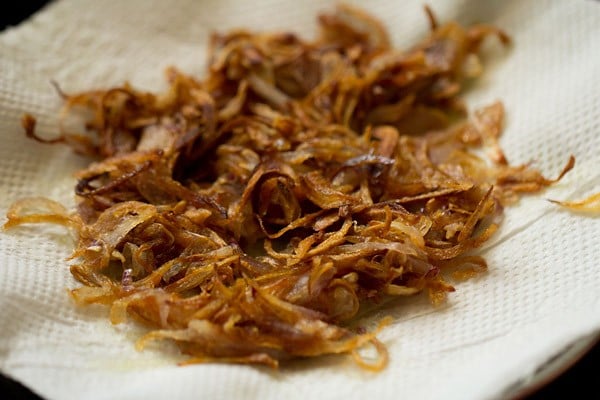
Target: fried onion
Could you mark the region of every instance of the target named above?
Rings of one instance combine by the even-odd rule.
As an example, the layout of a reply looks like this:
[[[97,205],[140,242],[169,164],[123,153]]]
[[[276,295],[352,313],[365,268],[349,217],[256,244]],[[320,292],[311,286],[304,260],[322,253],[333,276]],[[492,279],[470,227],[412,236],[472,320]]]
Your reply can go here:
[[[102,303],[111,307],[111,322],[122,323],[129,315],[152,328],[137,344],[140,349],[153,340],[174,340],[193,362],[217,361],[275,366],[291,358],[346,353],[365,369],[380,370],[387,364],[387,349],[374,335],[388,320],[371,332],[349,328],[363,306],[426,291],[435,305],[455,289],[444,277],[468,278],[486,270],[485,259],[468,254],[496,232],[503,209],[522,193],[537,192],[554,183],[529,165],[510,166],[499,144],[505,108],[498,102],[475,112],[470,118],[459,96],[466,82],[482,73],[477,51],[486,36],[494,36],[507,45],[509,37],[497,28],[482,24],[464,28],[455,22],[442,23],[427,9],[431,34],[406,52],[393,49],[387,32],[377,19],[354,7],[340,6],[335,12],[319,16],[319,37],[309,42],[292,33],[255,33],[243,31],[213,35],[207,76],[201,80],[170,67],[166,74],[171,88],[159,95],[138,90],[129,85],[74,94],[60,93],[66,104],[61,116],[87,110],[90,116],[82,133],[60,132],[56,139],[43,139],[35,134],[35,118],[27,113],[22,122],[26,135],[43,143],[64,143],[96,160],[77,174],[77,211],[72,213],[53,201],[38,198],[18,201],[9,211],[5,229],[27,223],[57,223],[77,231],[78,243],[72,257],[71,273],[84,285],[71,293],[80,304]],[[379,355],[373,363],[364,359],[358,350],[372,344]],[[595,199],[580,203],[559,203],[574,209],[587,208]],[[573,157],[557,180],[574,165]]]

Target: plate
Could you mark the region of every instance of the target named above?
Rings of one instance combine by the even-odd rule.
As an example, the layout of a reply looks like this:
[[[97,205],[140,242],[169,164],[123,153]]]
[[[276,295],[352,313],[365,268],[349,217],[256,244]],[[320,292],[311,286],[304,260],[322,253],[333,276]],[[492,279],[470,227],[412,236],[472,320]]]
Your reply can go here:
[[[564,388],[564,383],[568,378],[564,375],[573,368],[577,367],[579,362],[600,342],[600,335],[596,333],[573,343],[564,349],[539,367],[530,378],[523,378],[506,391],[506,397],[515,399],[532,398],[542,395],[538,391],[548,389],[559,384]],[[584,381],[588,383],[589,375],[586,374],[575,379],[581,379],[581,385],[577,385],[579,389],[586,389]],[[560,393],[553,392],[555,395]]]

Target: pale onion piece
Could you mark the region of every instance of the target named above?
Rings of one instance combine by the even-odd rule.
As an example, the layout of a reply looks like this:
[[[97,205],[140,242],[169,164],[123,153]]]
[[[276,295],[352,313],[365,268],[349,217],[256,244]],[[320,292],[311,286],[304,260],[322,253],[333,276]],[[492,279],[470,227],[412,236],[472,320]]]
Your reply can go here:
[[[137,146],[137,150],[140,151],[167,150],[171,149],[175,143],[176,137],[175,133],[166,126],[166,124],[155,124],[144,127]]]
[[[375,348],[377,352],[378,358],[374,361],[368,360],[360,354],[357,349],[353,349],[351,352],[354,361],[362,368],[366,370],[374,372],[378,372],[382,370],[386,367],[389,362],[389,353],[385,345],[375,338],[374,338],[369,341]]]
[[[101,242],[105,245],[107,250],[112,250],[118,245],[129,232],[139,225],[149,220],[158,213],[155,206],[149,204],[133,201],[117,204],[103,212],[98,219],[89,229],[89,235],[97,236]]]
[[[390,47],[390,40],[387,31],[383,26],[380,21],[361,9],[345,4],[338,4],[336,11],[337,11],[336,16],[346,24],[367,37],[369,44],[370,45],[376,48],[386,49]]]
[[[396,219],[391,222],[389,230],[397,234],[407,236],[413,244],[419,248],[423,249],[425,246],[425,242],[423,237],[423,233],[419,231],[416,227],[407,223],[401,219]]]
[[[360,303],[354,289],[353,284],[343,279],[334,279],[329,286],[330,294],[331,299],[329,305],[332,310],[331,315],[336,319],[342,321],[347,321],[354,317],[357,313],[360,307]]]
[[[419,292],[420,290],[419,288],[404,286],[394,284],[390,284],[385,287],[385,293],[390,295],[397,296],[406,296],[415,294]]]
[[[239,85],[236,95],[222,108],[218,111],[218,119],[221,121],[225,121],[231,118],[240,113],[246,99],[248,86],[248,80],[242,80]]]
[[[445,237],[446,239],[450,239],[455,236],[457,232],[459,232],[463,229],[464,225],[464,223],[460,222],[454,222],[444,226],[444,230],[446,231]]]
[[[31,197],[22,199],[12,204],[7,213],[8,221],[3,225],[3,229],[9,229],[18,225],[29,223],[52,223],[74,228],[79,229],[81,225],[81,221],[78,217],[71,215],[63,205],[55,201],[46,198],[38,197]]]
[[[178,365],[183,366],[204,363],[213,363],[217,362],[221,363],[244,364],[261,364],[276,369],[278,368],[279,364],[278,360],[265,353],[254,353],[248,356],[232,357],[212,357],[208,356],[202,357],[193,357],[178,364]]]
[[[600,213],[600,193],[596,193],[582,200],[576,201],[568,201],[548,200],[551,202],[559,205],[573,211],[593,213]]]
[[[278,109],[285,109],[290,101],[289,97],[272,84],[268,82],[258,75],[253,73],[248,76],[248,82],[250,86],[255,93],[260,96],[273,106]]]
[[[92,304],[94,303],[109,304],[113,301],[115,297],[114,288],[106,286],[99,287],[89,286],[83,286],[72,290],[68,292],[77,304]]]
[[[161,289],[145,289],[136,291],[113,302],[110,311],[110,319],[113,324],[118,324],[123,323],[127,319],[128,307],[133,303],[150,298],[154,300],[159,310],[159,321],[161,326],[166,327],[169,310],[168,300],[170,295]]]

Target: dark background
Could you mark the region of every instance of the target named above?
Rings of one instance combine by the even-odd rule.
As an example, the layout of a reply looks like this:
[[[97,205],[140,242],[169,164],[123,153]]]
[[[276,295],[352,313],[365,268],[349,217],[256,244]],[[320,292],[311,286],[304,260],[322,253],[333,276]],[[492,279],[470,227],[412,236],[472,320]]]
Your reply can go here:
[[[579,398],[600,398],[600,392],[597,375],[600,370],[600,344],[597,344],[572,366],[548,383],[522,399],[527,400]],[[49,1],[37,0],[4,3],[0,15],[0,32],[10,26],[15,26],[45,5]],[[12,380],[0,373],[0,398],[7,399],[27,399],[38,400],[41,399],[19,383]]]

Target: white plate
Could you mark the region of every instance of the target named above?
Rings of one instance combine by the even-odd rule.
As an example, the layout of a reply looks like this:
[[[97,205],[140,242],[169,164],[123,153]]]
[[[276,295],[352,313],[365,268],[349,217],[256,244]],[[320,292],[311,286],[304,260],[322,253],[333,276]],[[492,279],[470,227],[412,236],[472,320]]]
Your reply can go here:
[[[571,344],[539,367],[531,377],[525,377],[517,382],[510,388],[506,392],[506,397],[516,399],[521,399],[534,394],[557,379],[563,374],[576,365],[600,340],[600,335],[593,334]]]

